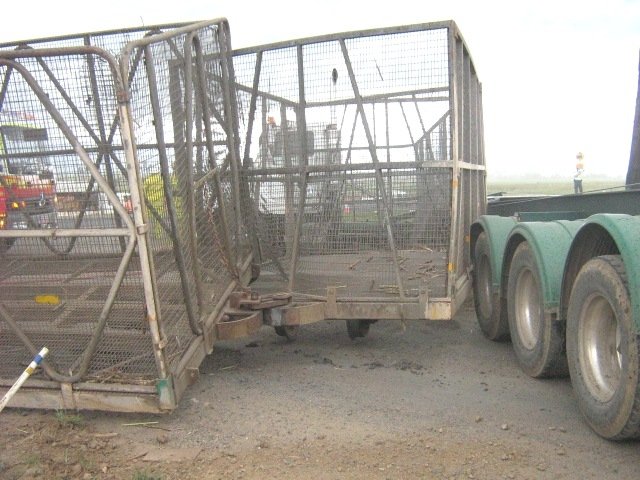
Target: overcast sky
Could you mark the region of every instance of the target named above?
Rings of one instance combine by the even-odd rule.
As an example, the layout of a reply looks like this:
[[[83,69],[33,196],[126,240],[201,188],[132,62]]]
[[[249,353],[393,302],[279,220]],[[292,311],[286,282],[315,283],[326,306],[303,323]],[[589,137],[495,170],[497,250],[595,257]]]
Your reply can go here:
[[[574,170],[576,152],[584,152],[586,173],[624,177],[628,162],[637,88],[640,41],[640,0],[537,0],[533,1],[463,0],[416,1],[392,0],[387,2],[350,0],[243,0],[183,0],[176,2],[156,0],[111,0],[102,2],[86,0],[32,0],[28,2],[3,1],[0,42],[126,27],[226,17],[230,21],[233,47],[241,47],[295,38],[345,31],[452,19],[456,21],[467,43],[483,86],[486,158],[490,176],[533,173],[571,177]]]

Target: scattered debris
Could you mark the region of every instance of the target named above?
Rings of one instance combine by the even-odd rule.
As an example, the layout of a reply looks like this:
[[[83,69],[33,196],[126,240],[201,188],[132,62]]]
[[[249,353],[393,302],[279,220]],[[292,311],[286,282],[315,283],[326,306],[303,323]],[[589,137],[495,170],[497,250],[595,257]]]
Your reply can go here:
[[[160,423],[157,421],[149,421],[147,422],[143,422],[129,423],[121,424],[121,426],[127,426],[125,427],[136,426],[143,426],[156,425]]]

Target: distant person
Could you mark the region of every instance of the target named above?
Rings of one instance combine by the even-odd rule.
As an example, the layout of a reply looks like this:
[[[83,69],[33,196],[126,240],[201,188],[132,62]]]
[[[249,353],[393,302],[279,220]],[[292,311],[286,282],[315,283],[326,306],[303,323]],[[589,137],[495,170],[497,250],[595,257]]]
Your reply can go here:
[[[578,152],[576,156],[577,163],[576,164],[576,172],[574,176],[574,194],[583,193],[582,179],[581,177],[584,171],[584,164],[583,159],[584,157],[582,152]]]

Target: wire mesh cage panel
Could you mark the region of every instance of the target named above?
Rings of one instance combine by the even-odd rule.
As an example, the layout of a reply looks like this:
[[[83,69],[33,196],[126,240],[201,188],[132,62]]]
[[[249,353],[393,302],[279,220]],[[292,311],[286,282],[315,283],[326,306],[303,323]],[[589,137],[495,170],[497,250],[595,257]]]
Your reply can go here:
[[[482,138],[481,90],[471,59],[454,22],[447,22],[325,36],[233,51],[244,169],[255,208],[262,270],[256,289],[287,289],[302,298],[322,300],[328,298],[328,289],[335,289],[339,302],[424,302],[445,305],[445,313],[430,313],[426,303],[420,316],[451,316],[468,289],[469,260],[465,248],[467,226],[483,207],[484,160]]]
[[[33,381],[49,392],[54,382],[73,387],[41,398],[42,405],[31,405],[27,395],[17,402],[31,406],[97,408],[124,410],[155,410],[175,407],[196,342],[201,340],[232,289],[242,282],[251,266],[251,241],[242,215],[249,189],[241,187],[235,101],[228,93],[231,68],[227,61],[230,43],[226,20],[186,25],[174,25],[91,34],[3,45],[0,54],[0,222],[0,253],[3,265],[0,275],[0,382],[5,387],[18,376],[33,353],[46,344],[50,351],[45,367]],[[126,402],[126,395],[138,395],[138,402]],[[85,392],[100,392],[99,401]],[[125,401],[110,394],[123,393]]]

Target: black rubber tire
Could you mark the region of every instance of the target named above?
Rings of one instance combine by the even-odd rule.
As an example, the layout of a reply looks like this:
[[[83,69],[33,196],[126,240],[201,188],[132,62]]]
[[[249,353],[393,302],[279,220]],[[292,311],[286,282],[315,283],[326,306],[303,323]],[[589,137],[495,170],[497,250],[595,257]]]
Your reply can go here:
[[[348,335],[351,340],[355,340],[357,338],[364,338],[368,334],[370,327],[371,323],[374,323],[374,321],[368,320],[346,320],[347,329]]]
[[[487,234],[483,231],[478,237],[475,245],[473,259],[474,267],[472,272],[474,303],[478,323],[483,334],[492,341],[504,341],[509,339],[509,326],[506,308],[502,308],[500,294],[492,292],[493,274],[491,264],[491,252]]]
[[[299,327],[295,325],[288,325],[284,326],[275,326],[274,329],[277,335],[285,338],[289,341],[293,341],[297,338]]]
[[[521,369],[528,375],[535,378],[541,378],[557,376],[566,376],[568,372],[566,358],[564,350],[564,323],[553,319],[544,311],[543,298],[540,275],[535,256],[528,242],[524,241],[518,245],[512,259],[509,271],[507,295],[508,318],[512,344]]]
[[[625,268],[619,255],[608,255],[594,258],[586,263],[579,272],[572,289],[569,302],[567,321],[567,353],[572,384],[580,408],[587,422],[596,433],[605,438],[613,440],[640,438],[640,334],[635,330]]]

